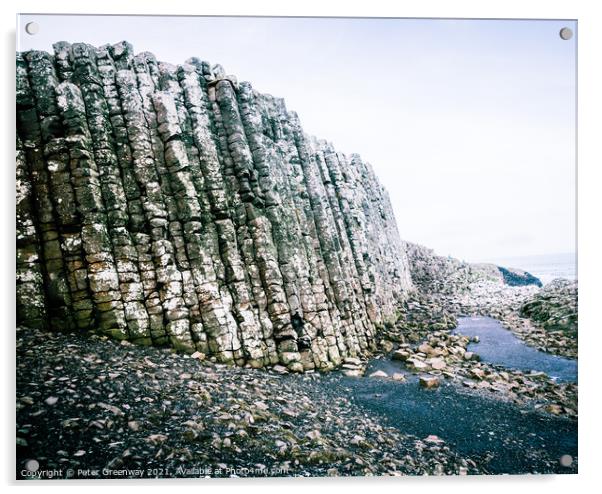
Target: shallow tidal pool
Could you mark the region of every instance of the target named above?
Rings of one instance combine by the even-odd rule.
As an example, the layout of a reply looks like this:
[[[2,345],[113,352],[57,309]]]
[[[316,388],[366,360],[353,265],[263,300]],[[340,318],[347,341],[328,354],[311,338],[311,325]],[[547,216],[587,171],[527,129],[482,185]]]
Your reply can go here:
[[[454,329],[453,333],[473,337],[478,337],[479,343],[469,343],[468,349],[479,355],[482,361],[492,364],[523,371],[536,371],[543,372],[560,382],[577,382],[577,361],[543,352],[528,345],[517,337],[510,331],[503,327],[499,321],[488,317],[464,317],[458,319],[458,326]]]

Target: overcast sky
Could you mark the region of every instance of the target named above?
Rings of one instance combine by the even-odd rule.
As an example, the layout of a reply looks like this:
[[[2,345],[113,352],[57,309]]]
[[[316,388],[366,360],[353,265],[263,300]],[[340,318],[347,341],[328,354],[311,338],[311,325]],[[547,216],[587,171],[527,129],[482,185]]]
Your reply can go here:
[[[287,107],[298,112],[306,132],[331,141],[340,152],[357,153],[372,164],[381,181],[389,190],[401,237],[433,248],[439,253],[472,261],[491,260],[514,256],[575,252],[575,37],[564,42],[558,32],[565,25],[576,31],[575,21],[508,21],[381,19],[202,18],[166,17],[22,16],[21,27],[31,19],[39,22],[40,32],[31,37],[18,28],[18,49],[51,49],[52,43],[61,40],[98,45],[128,39],[137,51],[152,51],[160,60],[178,64],[193,56],[224,65],[226,72],[251,82],[257,90],[286,98]]]

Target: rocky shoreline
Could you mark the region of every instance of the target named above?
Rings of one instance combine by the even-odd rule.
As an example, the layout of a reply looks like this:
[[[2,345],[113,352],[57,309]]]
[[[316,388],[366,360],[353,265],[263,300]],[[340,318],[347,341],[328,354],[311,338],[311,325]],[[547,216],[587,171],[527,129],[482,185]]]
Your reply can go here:
[[[492,317],[501,321],[504,326],[530,345],[542,351],[570,358],[577,358],[578,328],[578,289],[576,280],[557,279],[543,286],[538,279],[528,273],[485,264],[469,264],[455,259],[438,256],[430,249],[406,242],[413,282],[418,290],[406,305],[406,314],[417,310],[421,315],[420,324],[441,330],[442,319],[445,326],[456,317],[462,315],[478,315]],[[507,272],[518,273],[509,285]],[[399,322],[402,328],[406,328],[407,317]]]
[[[32,458],[49,468],[62,471],[60,478],[89,478],[89,471],[100,471],[100,477],[338,476],[343,475],[456,475],[488,473],[489,457],[462,455],[433,432],[419,438],[390,426],[385,418],[365,412],[337,383],[314,371],[294,375],[282,364],[267,370],[226,366],[199,352],[187,356],[174,350],[140,346],[124,341],[120,343],[103,336],[54,333],[19,327],[17,341],[17,467]],[[543,314],[547,303],[557,315],[571,293],[565,282],[541,289],[527,286],[509,287],[490,280],[481,280],[456,293],[413,292],[399,309],[396,321],[381,326],[375,351],[365,357],[344,357],[339,372],[348,378],[389,381],[419,387],[427,394],[449,385],[473,398],[481,396],[489,403],[508,403],[526,412],[573,421],[577,419],[577,383],[558,383],[542,372],[525,372],[482,362],[477,354],[466,349],[472,338],[451,332],[461,315],[474,314],[493,316],[529,344],[566,355],[576,342],[576,333],[562,332],[572,343],[552,346],[558,326],[537,327],[519,313],[522,306]],[[402,372],[373,371],[366,374],[366,367],[382,358],[403,365]],[[537,464],[545,471],[558,471],[552,460],[541,457]],[[563,295],[555,296],[557,285]]]
[[[526,372],[481,362],[478,354],[467,350],[467,346],[471,340],[468,336],[453,334],[448,331],[436,331],[419,344],[403,343],[389,355],[391,359],[403,362],[408,371],[420,376],[420,383],[423,387],[430,388],[438,387],[444,379],[450,379],[460,383],[468,388],[490,393],[501,399],[508,400],[520,405],[528,405],[548,413],[577,418],[577,383],[558,383],[542,372]],[[403,375],[388,375],[380,370],[369,376],[379,378],[404,379]]]
[[[60,478],[90,478],[89,471],[100,471],[99,478],[168,477],[407,475],[457,475],[490,473],[488,464],[498,453],[495,449],[485,456],[461,454],[434,432],[418,437],[390,425],[386,418],[368,412],[356,404],[354,394],[340,384],[336,375],[350,376],[356,382],[389,381],[433,393],[450,385],[472,399],[482,396],[489,407],[504,403],[543,417],[563,417],[573,422],[577,417],[577,384],[555,382],[543,373],[511,370],[481,362],[477,354],[466,350],[471,338],[441,329],[414,343],[388,343],[389,355],[379,354],[373,360],[346,357],[340,372],[294,374],[279,364],[270,369],[241,368],[215,363],[201,355],[186,355],[167,349],[139,346],[94,335],[58,334],[20,327],[17,351],[17,467],[33,458],[46,468],[62,471]],[[405,369],[397,373],[376,371],[363,375],[367,365],[380,360],[400,363]],[[565,471],[544,455],[529,471]]]
[[[149,52],[136,53],[128,42],[95,47],[82,43],[57,42],[52,53],[32,51],[16,54],[17,122],[17,397],[17,478],[39,478],[28,459],[57,478],[403,475],[458,475],[491,473],[489,460],[512,445],[529,453],[497,463],[494,473],[575,472],[576,464],[563,470],[554,454],[576,453],[577,383],[559,383],[542,373],[515,370],[483,362],[468,347],[471,338],[451,332],[465,315],[492,316],[528,344],[548,353],[577,358],[577,282],[556,281],[542,288],[539,279],[521,270],[436,256],[432,250],[400,240],[389,196],[368,162],[336,151],[332,144],[306,135],[296,113],[287,109],[282,99],[261,93],[216,65],[194,58],[176,66],[159,61]],[[460,420],[471,409],[487,415],[478,450],[460,449],[429,427],[446,417],[445,400],[454,400],[454,419]],[[439,416],[425,422],[423,400],[435,400]],[[475,425],[438,424],[456,438]],[[404,369],[399,373],[370,367],[389,358]],[[541,447],[547,436],[557,447],[551,453]],[[512,415],[511,422],[495,422],[498,412]],[[540,433],[517,434],[534,426]],[[414,422],[402,422],[404,410]],[[386,390],[393,401],[380,400]],[[490,446],[493,435],[503,439]],[[403,401],[403,389],[412,397]]]
[[[98,478],[136,477],[139,469],[144,477],[320,476],[357,475],[456,475],[486,473],[486,469],[469,458],[462,458],[436,436],[414,437],[389,426],[376,416],[369,416],[346,395],[329,386],[319,386],[320,374],[286,375],[284,368],[271,370],[231,367],[175,353],[171,350],[121,344],[96,336],[86,337],[70,334],[50,334],[42,331],[22,328],[18,330],[17,367],[17,476],[28,459],[35,459],[43,469],[55,469],[63,472],[57,478],[90,478],[90,471],[99,470]]]

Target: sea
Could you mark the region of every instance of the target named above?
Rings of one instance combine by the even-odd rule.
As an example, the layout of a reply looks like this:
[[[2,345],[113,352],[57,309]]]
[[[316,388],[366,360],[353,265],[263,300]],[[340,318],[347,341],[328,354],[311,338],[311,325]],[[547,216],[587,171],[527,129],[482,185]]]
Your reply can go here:
[[[574,253],[563,253],[559,254],[550,254],[489,259],[488,261],[500,266],[508,268],[516,268],[524,270],[530,273],[540,279],[544,285],[556,278],[576,279],[577,275],[577,255]]]

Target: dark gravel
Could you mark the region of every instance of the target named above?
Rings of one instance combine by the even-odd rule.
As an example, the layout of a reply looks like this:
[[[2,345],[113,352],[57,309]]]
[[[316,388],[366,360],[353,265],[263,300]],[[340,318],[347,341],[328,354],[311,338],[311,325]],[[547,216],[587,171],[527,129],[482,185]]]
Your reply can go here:
[[[17,343],[17,478],[23,478],[24,466],[31,458],[39,462],[41,471],[57,470],[56,478],[384,475],[507,473],[575,473],[577,469],[577,421],[556,417],[444,380],[437,390],[420,389],[415,376],[409,375],[406,383],[385,379],[344,377],[341,373],[295,375],[223,366],[179,355],[170,350],[119,344],[96,337],[46,333],[20,328]],[[378,358],[370,364],[368,373],[379,368],[390,373],[401,370],[400,363]],[[569,454],[575,459],[570,468],[560,466],[559,456]]]
[[[176,354],[169,350],[120,344],[95,337],[48,333],[20,328],[17,339],[17,478],[24,478],[28,460],[36,460],[43,475],[65,478],[277,476],[468,474],[488,471],[468,458],[463,458],[436,438],[427,438],[433,431],[415,437],[387,424],[384,416],[367,412],[362,406],[351,401],[349,393],[333,374],[279,375],[273,371],[227,367]]]
[[[362,378],[342,378],[340,385],[347,387],[355,401],[371,413],[388,418],[386,423],[413,435],[435,434],[443,439],[462,455],[467,455],[485,465],[490,473],[501,474],[545,473],[577,473],[577,421],[566,418],[553,416],[472,390],[468,390],[450,381],[443,381],[439,388],[431,390],[420,389],[415,376],[409,376],[405,384],[386,379]],[[570,468],[564,467],[559,463],[560,456],[570,454],[574,461]],[[368,372],[383,367],[374,365]]]

